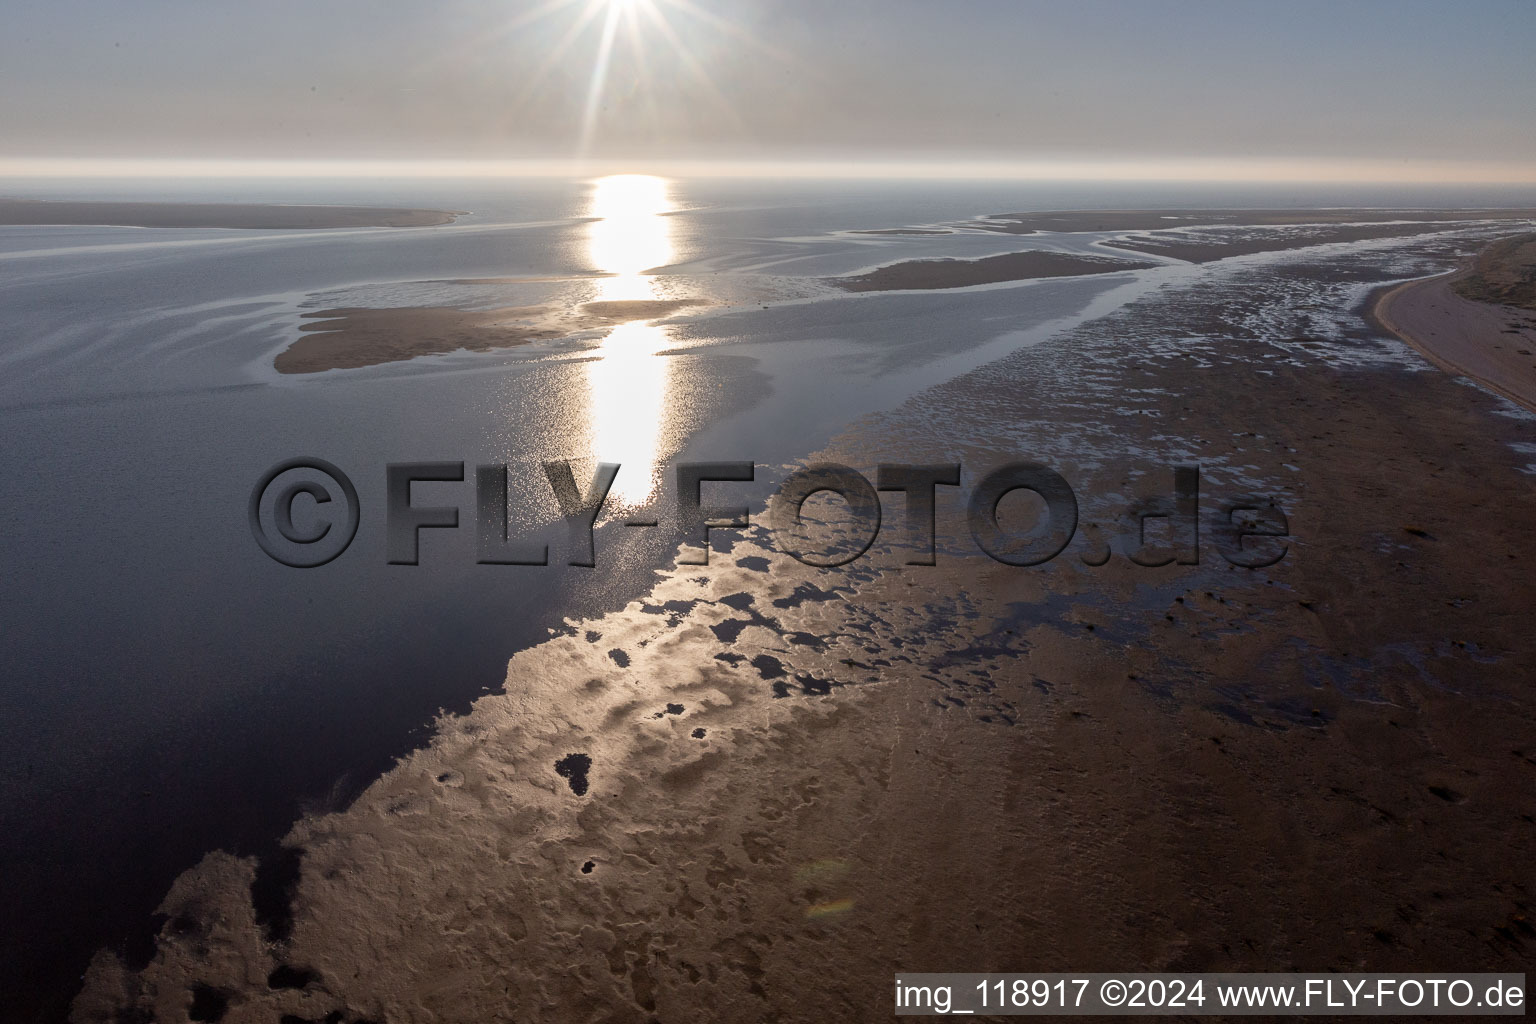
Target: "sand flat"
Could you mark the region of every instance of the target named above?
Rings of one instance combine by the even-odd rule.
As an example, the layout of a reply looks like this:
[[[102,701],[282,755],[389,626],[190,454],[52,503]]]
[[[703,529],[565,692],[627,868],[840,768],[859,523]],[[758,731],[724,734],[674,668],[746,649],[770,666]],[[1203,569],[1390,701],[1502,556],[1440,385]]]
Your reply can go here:
[[[418,227],[450,224],[465,212],[428,209],[336,206],[220,203],[50,201],[0,198],[0,226],[37,225],[117,226],[160,228],[308,229],[367,227]]]
[[[285,374],[311,373],[334,369],[351,369],[456,351],[487,351],[558,336],[560,332],[538,323],[547,311],[540,307],[516,307],[477,311],[443,307],[411,307],[403,308],[333,308],[303,314],[302,336],[274,359],[274,368]]]
[[[708,304],[701,300],[679,299],[637,299],[633,300],[598,300],[585,303],[579,307],[582,312],[593,318],[614,323],[621,323],[639,320],[650,320],[668,316],[688,308]]]
[[[539,306],[469,310],[452,307],[353,307],[331,308],[301,314],[303,335],[274,359],[274,369],[283,374],[315,373],[335,369],[354,369],[457,351],[486,352],[630,322],[659,319],[692,307],[710,304],[702,300],[682,299],[674,300],[607,300],[587,302],[568,310]]]
[[[1042,251],[1026,251],[992,256],[971,260],[941,258],[905,261],[882,267],[862,275],[834,279],[830,282],[847,291],[934,290],[1052,277],[1098,274],[1150,268],[1156,263]]]
[[[884,236],[929,236],[950,234],[954,233],[951,229],[907,228],[890,228],[886,229],[856,229],[849,232],[850,234]]]

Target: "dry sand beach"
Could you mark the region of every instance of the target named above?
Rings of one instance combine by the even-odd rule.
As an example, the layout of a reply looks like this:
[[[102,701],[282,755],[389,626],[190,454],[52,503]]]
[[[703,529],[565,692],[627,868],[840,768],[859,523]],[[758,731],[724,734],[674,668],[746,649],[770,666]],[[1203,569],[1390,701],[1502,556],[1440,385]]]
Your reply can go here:
[[[1448,373],[1467,376],[1536,412],[1536,297],[1530,282],[1536,275],[1536,240],[1528,235],[1495,243],[1460,270],[1385,290],[1374,306],[1374,315],[1384,325]]]
[[[898,500],[874,550],[841,569],[814,569],[782,555],[764,529],[717,534],[711,564],[664,570],[647,596],[612,614],[577,622],[511,660],[503,689],[438,722],[435,736],[340,811],[304,816],[267,860],[212,852],[166,894],[155,953],[144,965],[99,952],[73,1010],[78,1021],[141,1019],[397,1021],[885,1020],[894,970],[1419,970],[1429,962],[1525,971],[1536,948],[1536,703],[1531,698],[1536,502],[1526,452],[1536,451],[1536,420],[1423,364],[1371,327],[1368,305],[1297,311],[1292,285],[1368,279],[1366,256],[1317,250],[1270,262],[1229,261],[855,423],[806,461],[962,463],[967,491],[988,468],[1023,457],[1061,471],[1079,496],[1082,530],[1048,566],[1012,567],[980,557],[965,530],[963,504],[941,489],[938,566],[907,566]],[[1199,465],[1202,515],[1197,564],[1135,565],[1137,502],[1167,493],[1174,465]],[[1240,569],[1221,555],[1224,504],[1246,495],[1284,512],[1289,529],[1271,566]]]

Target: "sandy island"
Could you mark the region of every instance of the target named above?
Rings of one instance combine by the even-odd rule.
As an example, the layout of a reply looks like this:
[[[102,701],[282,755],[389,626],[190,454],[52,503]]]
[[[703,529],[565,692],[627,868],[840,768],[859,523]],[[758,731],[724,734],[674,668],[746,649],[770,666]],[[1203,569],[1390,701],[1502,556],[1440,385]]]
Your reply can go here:
[[[886,229],[856,229],[849,232],[851,234],[884,236],[928,236],[950,234],[955,233],[950,229],[888,228]]]
[[[32,225],[121,226],[156,228],[308,229],[364,227],[415,227],[448,224],[466,212],[429,209],[222,203],[49,201],[0,198],[0,226]]]
[[[1041,251],[1024,251],[968,260],[943,258],[905,261],[878,268],[868,273],[851,277],[831,279],[831,283],[850,292],[898,290],[935,290],[1052,277],[1109,273],[1149,268],[1157,265],[1146,262]]]
[[[1484,250],[1473,263],[1454,272],[1403,284],[1382,292],[1373,309],[1379,323],[1447,373],[1468,376],[1507,398],[1536,412],[1536,272],[1536,234],[1498,241]],[[1523,302],[1523,306],[1471,299],[1467,295],[1495,295],[1508,301]]]
[[[352,369],[458,351],[482,352],[570,335],[577,332],[667,316],[687,308],[707,304],[698,300],[605,300],[585,303],[565,312],[545,307],[508,307],[485,310],[468,310],[451,307],[331,308],[302,314],[304,335],[274,358],[274,368],[285,374],[315,373],[333,369]]]

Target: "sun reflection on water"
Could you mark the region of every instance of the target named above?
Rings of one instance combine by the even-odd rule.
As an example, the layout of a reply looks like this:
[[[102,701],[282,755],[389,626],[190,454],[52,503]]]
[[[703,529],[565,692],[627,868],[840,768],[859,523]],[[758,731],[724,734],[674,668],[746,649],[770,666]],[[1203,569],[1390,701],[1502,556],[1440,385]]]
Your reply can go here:
[[[670,387],[669,360],[657,355],[669,343],[666,330],[644,320],[616,325],[600,342],[595,359],[587,364],[594,460],[621,464],[608,500],[616,506],[632,507],[646,503],[655,492],[659,457],[658,450]],[[674,252],[669,212],[674,209],[667,180],[646,175],[615,175],[595,181],[589,212],[596,219],[589,225],[588,254],[593,267],[609,276],[599,279],[595,300],[616,302],[664,299],[656,278],[643,272],[673,261]]]

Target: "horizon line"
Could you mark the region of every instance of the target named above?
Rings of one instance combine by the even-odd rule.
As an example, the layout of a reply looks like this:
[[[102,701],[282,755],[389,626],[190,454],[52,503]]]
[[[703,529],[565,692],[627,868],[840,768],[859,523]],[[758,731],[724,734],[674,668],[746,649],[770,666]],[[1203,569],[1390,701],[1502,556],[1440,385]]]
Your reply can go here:
[[[596,177],[623,172],[685,178],[819,178],[992,180],[1280,184],[1513,185],[1536,186],[1536,165],[1505,162],[1315,158],[1269,159],[1255,158],[1041,159],[1023,160],[989,159],[952,160],[807,158],[803,159],[644,158],[396,159],[61,157],[0,157],[0,178],[407,178]]]

